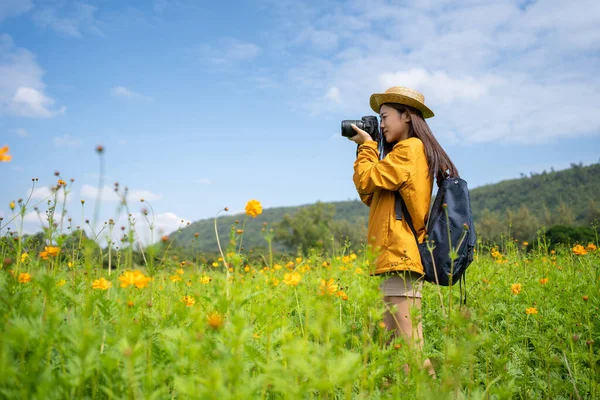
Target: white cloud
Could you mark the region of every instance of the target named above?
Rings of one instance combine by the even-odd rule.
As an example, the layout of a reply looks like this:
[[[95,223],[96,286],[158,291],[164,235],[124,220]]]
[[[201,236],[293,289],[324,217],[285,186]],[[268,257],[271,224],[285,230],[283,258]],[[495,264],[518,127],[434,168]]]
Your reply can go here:
[[[290,105],[302,104],[304,109],[314,114],[325,113],[355,115],[365,115],[370,95],[396,85],[412,87],[424,93],[426,103],[437,115],[431,121],[435,133],[450,141],[541,143],[563,138],[596,135],[600,132],[600,114],[593,110],[600,101],[600,76],[596,73],[600,42],[600,2],[583,0],[574,7],[567,7],[557,0],[537,1],[524,7],[516,1],[503,0],[498,2],[443,0],[398,3],[386,0],[361,1],[351,0],[342,7],[333,7],[326,1],[300,13],[287,2],[276,8],[282,17],[280,32],[289,48],[296,49],[299,43],[306,44],[303,60],[288,71],[288,81],[296,90],[290,94]],[[310,32],[322,32],[324,37],[337,38],[335,55],[327,58],[307,39]],[[285,9],[289,6],[295,10],[293,16]]]
[[[25,117],[35,117],[48,118],[64,113],[67,107],[54,108],[55,100],[48,96],[44,91],[45,86],[42,80],[43,71],[35,61],[35,56],[28,50],[16,47],[10,36],[5,34],[0,36],[0,115],[2,114]]]
[[[31,199],[34,200],[39,200],[50,199],[53,193],[50,187],[44,186],[35,188],[31,194]]]
[[[261,47],[253,43],[245,42],[232,38],[221,38],[218,43],[212,46],[207,44],[201,44],[198,48],[189,50],[190,54],[197,56],[201,62],[209,62],[220,67],[229,67],[234,66],[242,62],[250,61],[256,58],[262,51]]]
[[[139,99],[152,100],[152,97],[149,97],[136,92],[123,86],[116,86],[111,89],[111,94],[116,97],[120,97],[134,99]]]
[[[59,147],[65,147],[63,146],[73,147],[77,147],[81,145],[82,141],[78,138],[68,135],[64,134],[66,135],[64,135],[60,137],[54,137],[53,140],[54,144]]]
[[[76,2],[72,2],[57,8],[49,7],[42,8],[35,12],[33,18],[38,25],[44,28],[49,28],[62,35],[74,37],[81,37],[85,31],[91,32],[98,35],[102,36],[102,33],[98,27],[95,17],[96,7],[87,4]]]
[[[331,87],[333,88],[330,88],[325,96],[325,98],[332,101],[336,103],[340,103],[341,101],[339,88],[335,87]]]
[[[2,0],[0,3],[0,23],[4,20],[11,17],[15,17],[24,13],[30,10],[33,6],[31,0]]]
[[[142,199],[150,201],[156,201],[162,199],[162,195],[153,193],[146,190],[132,190],[130,189],[127,194],[127,202],[138,202]],[[116,202],[121,200],[120,196],[115,192],[113,187],[105,185],[101,193],[101,201]],[[81,189],[80,194],[83,198],[96,200],[98,193],[98,188],[87,184],[84,184]]]
[[[21,137],[26,137],[30,136],[29,132],[25,129],[23,128],[19,128],[15,129],[11,129],[10,132],[17,135]]]

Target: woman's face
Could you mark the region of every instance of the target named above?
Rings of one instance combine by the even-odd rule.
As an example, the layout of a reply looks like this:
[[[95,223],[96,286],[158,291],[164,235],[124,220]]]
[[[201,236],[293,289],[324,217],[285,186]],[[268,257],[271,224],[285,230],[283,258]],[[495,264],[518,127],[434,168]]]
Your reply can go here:
[[[410,114],[407,112],[401,114],[398,110],[383,104],[380,109],[380,120],[381,118],[380,126],[383,132],[383,134],[387,142],[390,143],[408,138],[410,130]]]

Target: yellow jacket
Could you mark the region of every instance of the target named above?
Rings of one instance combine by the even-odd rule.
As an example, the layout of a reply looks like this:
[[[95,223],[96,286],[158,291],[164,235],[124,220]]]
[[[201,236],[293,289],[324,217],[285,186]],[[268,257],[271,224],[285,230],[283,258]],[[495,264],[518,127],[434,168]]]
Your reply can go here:
[[[428,216],[431,199],[433,181],[429,173],[428,165],[423,143],[420,139],[413,137],[398,142],[384,159],[380,160],[376,142],[370,140],[359,146],[357,159],[354,164],[354,182],[361,199],[370,209],[368,225],[368,242],[377,253],[376,269],[371,274],[380,274],[386,272],[408,270],[423,274],[423,268],[414,235],[404,217],[400,220],[396,220],[394,191],[399,190],[405,204],[405,211],[409,212],[420,242],[423,242],[425,233],[425,222]]]

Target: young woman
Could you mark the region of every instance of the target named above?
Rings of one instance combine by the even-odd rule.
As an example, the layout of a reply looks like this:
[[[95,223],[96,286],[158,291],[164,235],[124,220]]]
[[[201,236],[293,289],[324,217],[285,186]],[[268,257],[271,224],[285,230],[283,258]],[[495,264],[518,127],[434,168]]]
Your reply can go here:
[[[421,295],[423,268],[414,234],[404,216],[397,218],[395,192],[399,192],[404,203],[403,212],[409,214],[420,244],[424,239],[434,180],[440,181],[449,176],[458,176],[458,172],[448,156],[433,135],[425,119],[435,115],[424,103],[424,95],[414,90],[403,87],[392,87],[384,93],[373,94],[370,99],[370,107],[380,115],[380,143],[374,141],[368,133],[353,125],[356,135],[349,139],[359,144],[353,179],[361,199],[370,209],[368,228],[369,245],[377,252],[378,256],[373,274],[384,274],[384,279],[381,288],[387,308],[384,321],[388,330],[392,330],[395,336],[403,335],[410,344],[422,350],[423,338],[421,318]],[[414,305],[418,311],[417,326],[413,327],[409,309]],[[430,375],[435,376],[435,370],[428,358],[423,364]],[[403,368],[408,371],[408,363]]]

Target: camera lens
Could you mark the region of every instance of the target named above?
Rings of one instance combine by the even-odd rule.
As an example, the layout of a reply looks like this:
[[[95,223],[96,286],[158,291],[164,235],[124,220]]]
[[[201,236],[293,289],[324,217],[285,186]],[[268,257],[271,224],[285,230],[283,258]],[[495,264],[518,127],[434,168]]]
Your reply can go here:
[[[364,122],[361,120],[343,120],[341,123],[341,135],[345,137],[352,137],[356,135],[356,131],[352,128],[351,124],[354,124],[359,128],[364,130],[365,126],[364,127]]]

